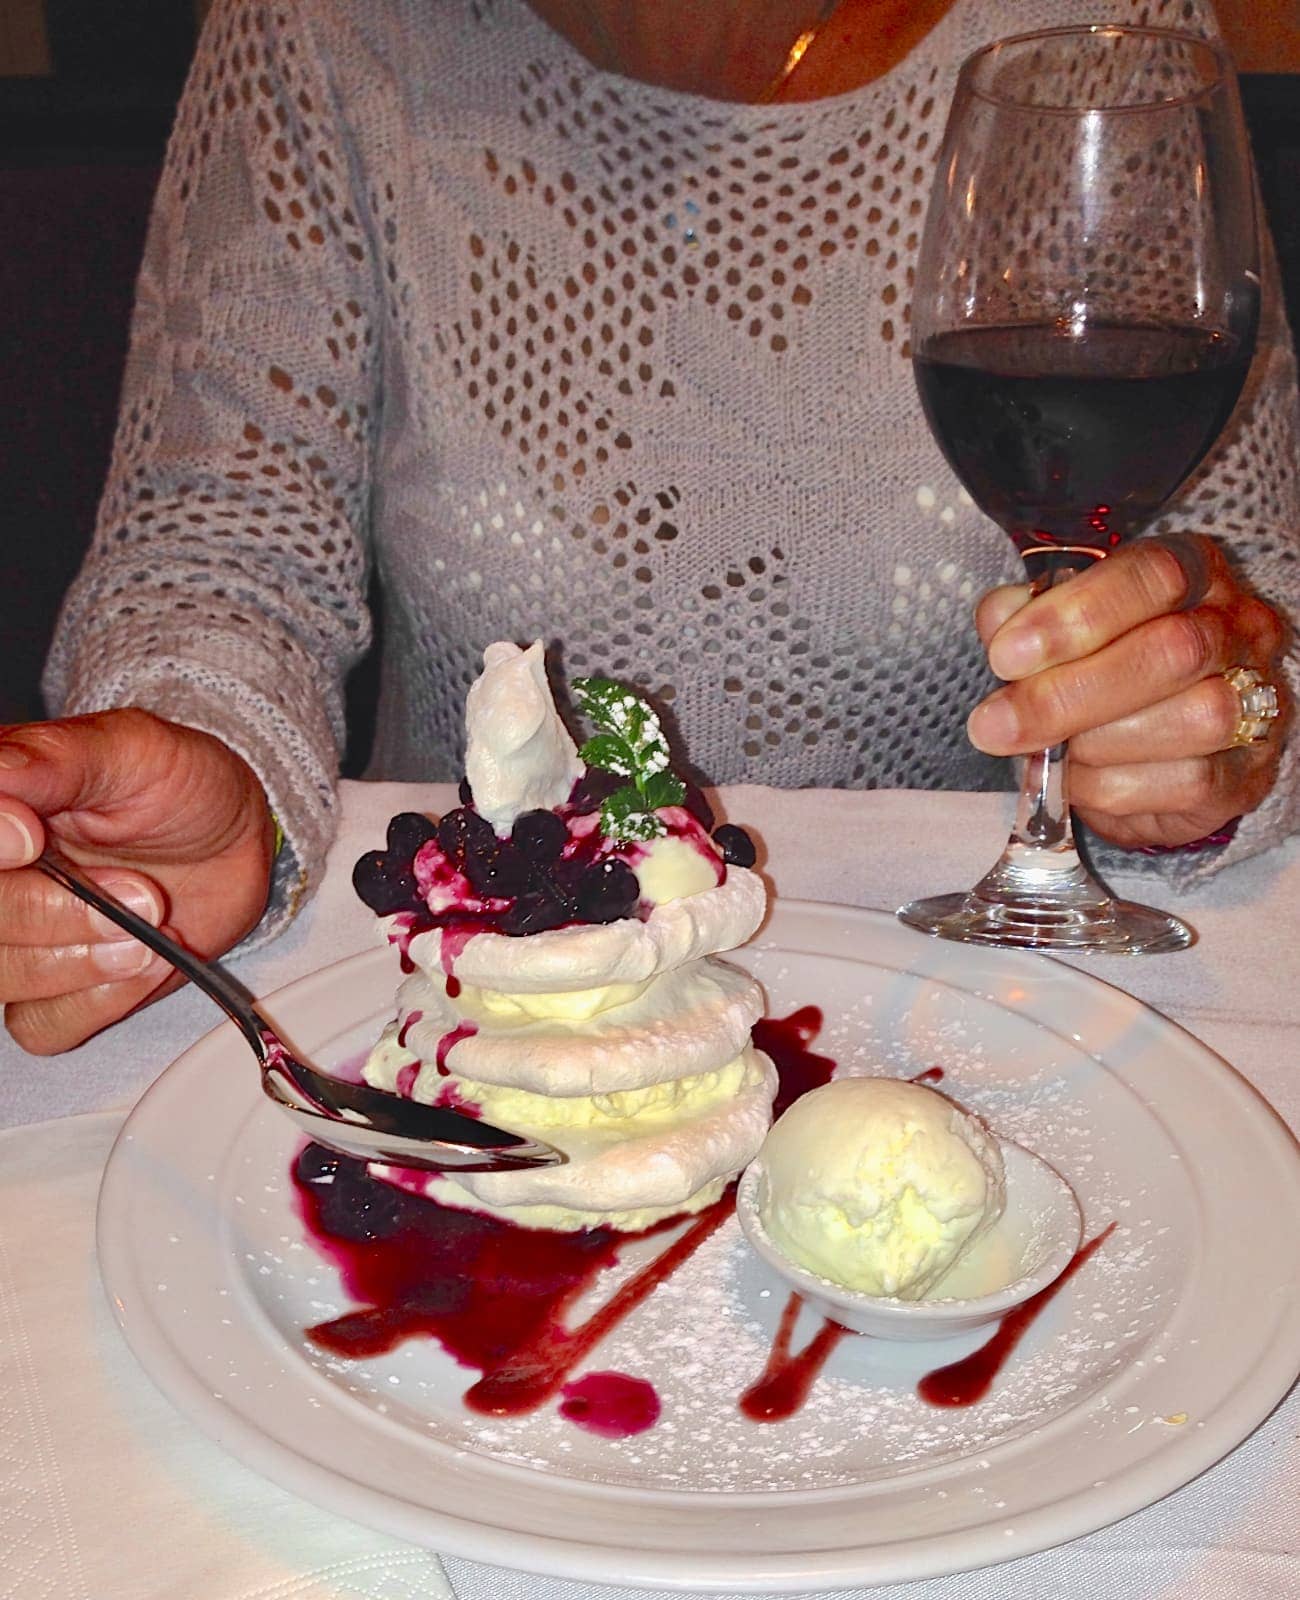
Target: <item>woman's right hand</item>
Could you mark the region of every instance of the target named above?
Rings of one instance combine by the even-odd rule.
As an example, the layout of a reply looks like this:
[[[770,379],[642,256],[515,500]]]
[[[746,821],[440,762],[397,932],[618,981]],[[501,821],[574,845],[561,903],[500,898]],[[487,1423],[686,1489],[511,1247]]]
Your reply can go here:
[[[8,1030],[23,1048],[40,1055],[66,1050],[181,983],[173,969],[31,866],[48,839],[101,886],[202,957],[218,957],[254,928],[265,906],[274,852],[274,824],[260,782],[245,761],[216,738],[132,707],[75,718],[0,728],[0,994]]]

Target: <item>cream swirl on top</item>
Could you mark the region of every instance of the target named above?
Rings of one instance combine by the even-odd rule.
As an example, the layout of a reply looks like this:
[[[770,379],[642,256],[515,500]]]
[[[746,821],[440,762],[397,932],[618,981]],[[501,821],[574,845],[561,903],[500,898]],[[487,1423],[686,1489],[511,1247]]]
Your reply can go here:
[[[537,642],[524,651],[509,643],[494,643],[484,651],[484,671],[470,689],[466,704],[466,778],[474,794],[476,810],[499,833],[508,833],[517,817],[528,810],[553,808],[567,801],[584,768],[572,739],[557,712],[546,680],[542,648]]]

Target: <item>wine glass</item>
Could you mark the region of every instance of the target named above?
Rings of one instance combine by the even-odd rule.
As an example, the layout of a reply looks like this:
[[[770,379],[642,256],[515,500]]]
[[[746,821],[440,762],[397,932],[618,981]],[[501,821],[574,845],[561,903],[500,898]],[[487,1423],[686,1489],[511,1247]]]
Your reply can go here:
[[[1012,538],[1035,594],[1089,566],[1151,520],[1212,445],[1234,407],[1250,363],[1258,314],[1258,258],[1252,175],[1234,75],[1225,53],[1214,43],[1164,30],[1097,25],[1002,39],[974,54],[960,70],[925,225],[912,308],[914,371],[927,420],[947,459],[979,507]],[[1071,831],[1065,744],[1027,757],[1016,823],[1001,859],[971,892],[912,902],[898,911],[903,921],[932,934],[966,942],[1061,950],[1149,953],[1184,948],[1193,933],[1173,915],[1113,898],[1081,860]]]

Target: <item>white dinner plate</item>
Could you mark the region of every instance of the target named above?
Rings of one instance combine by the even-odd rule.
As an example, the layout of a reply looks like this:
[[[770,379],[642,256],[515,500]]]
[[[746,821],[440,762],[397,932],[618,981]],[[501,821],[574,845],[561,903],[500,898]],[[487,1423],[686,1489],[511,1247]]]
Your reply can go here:
[[[937,1346],[842,1340],[802,1411],[783,1423],[748,1422],[736,1399],[763,1368],[786,1295],[730,1222],[591,1354],[585,1370],[619,1370],[651,1381],[663,1405],[654,1429],[613,1441],[580,1429],[553,1406],[505,1420],[471,1414],[460,1398],[475,1376],[427,1340],[411,1340],[384,1357],[346,1363],[310,1345],[302,1330],[348,1308],[334,1266],[313,1247],[295,1208],[289,1174],[299,1136],[260,1094],[246,1045],[224,1025],[177,1059],[131,1114],[108,1163],[98,1215],[101,1270],[129,1345],[172,1402],[242,1461],[333,1512],[453,1554],[571,1578],[703,1592],[743,1588],[756,1594],[922,1578],[1024,1555],[1098,1528],[1174,1490],[1224,1455],[1261,1421],[1293,1381],[1299,1338],[1300,1158],[1290,1134],[1254,1090],[1197,1040],[1120,991],[1045,958],[930,941],[877,912],[783,902],[755,944],[731,956],[763,981],[774,1017],[814,1004],[826,1014],[817,1047],[847,1070],[909,1075],[940,1065],[943,1089],[1058,1167],[1078,1192],[1089,1238],[1114,1221],[1116,1231],[1046,1308],[981,1404],[945,1411],[917,1398],[918,1377],[978,1345],[988,1331]],[[267,1008],[294,1041],[326,1064],[353,1058],[389,1014],[399,970],[386,949],[344,962],[283,989]],[[598,1300],[625,1269],[621,1264],[597,1284]]]

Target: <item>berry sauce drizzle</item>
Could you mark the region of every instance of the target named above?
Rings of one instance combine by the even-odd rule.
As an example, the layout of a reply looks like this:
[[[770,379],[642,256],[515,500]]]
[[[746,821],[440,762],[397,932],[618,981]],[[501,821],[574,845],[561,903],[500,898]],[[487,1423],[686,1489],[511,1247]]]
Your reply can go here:
[[[957,1362],[930,1372],[918,1383],[917,1394],[929,1404],[940,1407],[965,1407],[976,1403],[984,1398],[1015,1347],[1039,1315],[1068,1281],[1092,1256],[1114,1232],[1117,1223],[1112,1221],[1102,1232],[1083,1244],[1057,1279],[1026,1301],[1003,1316],[996,1331],[986,1343]]]
[[[831,1353],[850,1331],[829,1319],[824,1320],[821,1328],[799,1352],[791,1353],[792,1336],[803,1301],[799,1293],[791,1293],[784,1309],[766,1366],[759,1379],[742,1394],[738,1405],[744,1415],[756,1422],[773,1422],[787,1419],[801,1408]]]
[[[607,1438],[624,1438],[647,1430],[657,1423],[661,1408],[657,1393],[647,1381],[615,1372],[598,1372],[588,1374],[562,1387],[560,1409],[562,1415],[586,1430]]]
[[[619,1288],[606,1304],[576,1328],[566,1326],[565,1311],[616,1261],[625,1242],[681,1226],[673,1219],[636,1236],[598,1228],[575,1233],[523,1228],[486,1214],[449,1207],[371,1176],[363,1164],[309,1145],[294,1164],[293,1179],[302,1215],[314,1241],[339,1269],[346,1291],[361,1308],[307,1330],[312,1343],[343,1357],[358,1359],[387,1352],[410,1337],[433,1336],[460,1364],[482,1371],[464,1399],[471,1408],[500,1415],[532,1411],[560,1392],[563,1412],[578,1424],[611,1438],[643,1430],[659,1402],[645,1380],[608,1372],[567,1382],[576,1367],[619,1323],[692,1255],[735,1210],[732,1190],[693,1219],[677,1239]],[[807,1049],[821,1025],[821,1011],[808,1006],[783,1019],[764,1019],[754,1030],[755,1042],[771,1056],[781,1076],[781,1105],[831,1078],[834,1062]]]
[[[500,1416],[525,1414],[558,1397],[561,1415],[604,1438],[625,1438],[655,1425],[660,1399],[645,1379],[609,1370],[571,1377],[593,1350],[712,1236],[734,1212],[734,1189],[683,1225],[674,1218],[635,1235],[602,1228],[573,1232],[527,1229],[486,1214],[447,1206],[371,1176],[364,1164],[308,1144],[293,1166],[293,1181],[306,1227],[320,1249],[338,1267],[344,1287],[360,1308],[306,1330],[311,1342],[344,1358],[360,1359],[388,1352],[410,1337],[431,1336],[459,1363],[482,1373],[463,1398],[469,1409]],[[796,1415],[847,1329],[828,1319],[797,1353],[790,1349],[802,1299],[794,1293],[784,1309],[765,1370],[738,1399],[743,1415],[757,1422],[776,1422]],[[1080,1249],[1057,1281],[1003,1318],[991,1340],[963,1360],[928,1374],[917,1387],[920,1398],[936,1406],[969,1406],[984,1397],[1010,1354],[1041,1311],[1112,1233],[1114,1223]],[[835,1061],[809,1049],[823,1024],[820,1009],[808,1005],[781,1019],[762,1019],[753,1030],[754,1043],[771,1057],[779,1073],[778,1112],[832,1077]],[[571,1328],[567,1310],[615,1263],[627,1243],[680,1228],[676,1238],[627,1280],[586,1320]],[[917,1079],[933,1081],[943,1070],[932,1066]]]
[[[450,1069],[447,1062],[450,1051],[461,1040],[474,1036],[478,1031],[478,1024],[469,1020],[463,1020],[450,1030],[442,1035],[437,1042],[435,1054],[435,1069],[440,1076],[450,1076]]]
[[[418,924],[415,915],[411,913],[401,913],[394,916],[387,936],[388,942],[398,950],[400,970],[408,976],[416,971],[415,964],[410,954],[410,947],[413,940],[422,929]]]
[[[463,1398],[470,1409],[500,1416],[531,1412],[553,1397],[592,1349],[663,1282],[730,1216],[735,1204],[731,1192],[693,1219],[682,1234],[616,1291],[603,1307],[574,1328],[566,1325],[564,1312],[618,1256],[625,1239],[644,1238],[677,1225],[674,1219],[634,1236],[603,1229],[568,1232],[527,1229],[488,1215],[444,1206],[370,1176],[363,1163],[308,1145],[294,1165],[293,1179],[308,1232],[339,1269],[346,1289],[362,1308],[306,1330],[314,1345],[354,1360],[385,1353],[415,1335],[433,1336],[454,1359],[483,1373]],[[573,1419],[609,1438],[652,1425],[651,1386],[637,1378],[603,1372],[600,1383],[565,1391]]]
[[[811,1005],[800,1008],[783,1019],[761,1018],[752,1029],[753,1044],[769,1056],[777,1069],[779,1084],[773,1107],[774,1117],[779,1116],[800,1096],[829,1082],[836,1066],[834,1059],[811,1051],[809,1047],[822,1028],[823,1014],[820,1008]]]
[[[607,1303],[573,1330],[551,1322],[538,1324],[463,1397],[470,1408],[493,1415],[512,1415],[535,1410],[556,1392],[579,1362],[703,1244],[734,1211],[734,1192],[730,1189],[721,1199],[697,1215],[686,1230],[668,1248],[622,1285]]]
[[[410,1028],[423,1019],[423,1010],[416,1009],[412,1011],[404,1018],[397,1035],[397,1045],[404,1050],[407,1046],[407,1039]]]
[[[925,1069],[908,1079],[909,1082],[924,1085],[937,1083],[943,1081],[945,1074],[944,1069],[936,1064]]]

